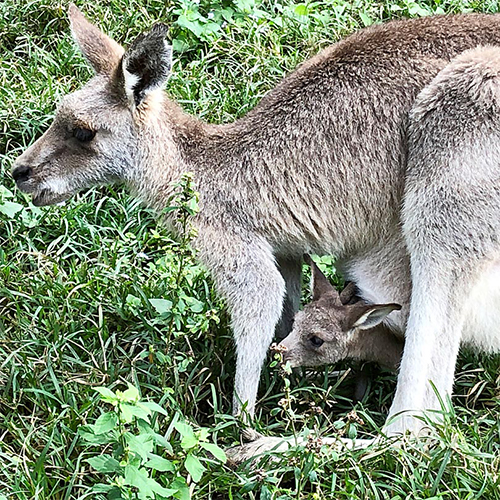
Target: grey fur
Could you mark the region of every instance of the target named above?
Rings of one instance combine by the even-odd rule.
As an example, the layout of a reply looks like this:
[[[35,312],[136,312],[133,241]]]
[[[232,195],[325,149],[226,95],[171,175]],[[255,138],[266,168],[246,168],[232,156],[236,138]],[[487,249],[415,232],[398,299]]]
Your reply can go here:
[[[297,304],[297,272],[280,272],[276,262],[288,261],[296,268],[303,252],[336,254],[360,288],[362,296],[372,295],[373,302],[397,301],[398,279],[391,283],[360,272],[369,263],[377,263],[380,275],[391,266],[392,259],[380,261],[386,247],[398,247],[395,241],[401,241],[400,212],[403,197],[408,145],[406,137],[408,113],[418,93],[458,54],[477,45],[500,43],[500,16],[466,15],[393,22],[367,28],[319,53],[286,78],[243,118],[225,125],[208,125],[184,113],[159,89],[149,87],[139,101],[130,104],[122,68],[123,49],[93,27],[73,5],[69,11],[76,40],[97,74],[87,85],[64,99],[49,130],[17,160],[13,168],[32,167],[32,173],[17,184],[22,190],[33,193],[35,204],[52,204],[94,184],[123,181],[151,206],[161,209],[170,193],[172,181],[185,171],[194,172],[200,194],[200,212],[196,219],[199,255],[229,303],[237,353],[234,410],[239,413],[242,401],[248,402],[248,412],[253,414],[260,371],[282,311],[284,297],[288,294],[287,315],[281,324],[288,324]],[[430,265],[448,248],[441,230],[432,231],[436,203],[430,198],[426,205],[413,199],[405,201],[404,234],[412,250],[412,275],[420,290],[428,282],[419,265]],[[428,154],[418,149],[433,143],[417,139],[417,128],[426,129],[416,106],[413,118],[410,177],[405,196],[416,193],[425,200],[423,185],[430,180],[428,173],[419,181],[420,164],[428,163]],[[407,383],[413,350],[422,349],[414,339],[421,335],[421,325],[410,315],[408,347],[404,354],[394,412],[414,407],[409,399],[412,389]],[[81,126],[96,132],[94,140],[81,145],[68,131]],[[412,227],[411,211],[421,212],[428,225],[426,231]],[[492,237],[484,245],[478,234],[476,240],[483,254],[495,245]],[[460,219],[450,233],[463,231],[464,225]],[[420,250],[436,243],[432,254]],[[487,230],[496,231],[496,223],[486,223]],[[463,265],[464,276],[470,276],[470,267]],[[411,419],[406,427],[413,429],[418,425]],[[419,391],[427,380],[419,380]],[[461,129],[456,121],[449,127]]]
[[[402,309],[399,304],[374,305],[362,300],[355,300],[351,292],[339,294],[315,264],[311,260],[312,276],[312,302],[305,306],[296,316],[292,332],[278,345],[283,354],[283,361],[289,363],[291,367],[306,366],[314,366],[334,363],[348,358],[358,360],[376,362],[393,370],[400,364],[403,348],[403,338],[381,322],[393,311]],[[323,343],[318,345],[318,340]]]
[[[466,343],[487,352],[500,352],[500,327],[498,306],[500,302],[500,78],[500,48],[484,47],[465,52],[453,60],[418,96],[410,115],[408,168],[402,216],[404,239],[410,255],[412,293],[406,333],[406,343],[391,416],[402,409],[420,410],[440,407],[435,391],[426,381],[431,380],[440,395],[451,395],[456,359],[460,343]],[[415,431],[415,421],[409,416],[392,423],[387,430],[393,434],[409,428]]]

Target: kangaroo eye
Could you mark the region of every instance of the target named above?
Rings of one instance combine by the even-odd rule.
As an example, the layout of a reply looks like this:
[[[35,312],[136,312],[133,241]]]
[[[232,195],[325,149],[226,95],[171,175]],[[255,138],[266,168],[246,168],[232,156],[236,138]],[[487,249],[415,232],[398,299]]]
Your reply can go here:
[[[319,348],[317,347],[321,347],[324,343],[324,340],[317,336],[313,336],[309,339],[313,346]]]
[[[89,142],[95,137],[96,133],[95,131],[86,128],[82,128],[78,127],[78,128],[73,129],[73,137],[77,139],[80,142]]]

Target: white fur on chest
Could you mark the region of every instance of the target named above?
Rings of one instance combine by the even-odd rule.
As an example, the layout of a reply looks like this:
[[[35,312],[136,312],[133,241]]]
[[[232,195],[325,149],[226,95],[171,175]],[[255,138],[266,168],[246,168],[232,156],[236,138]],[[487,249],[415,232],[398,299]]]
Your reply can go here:
[[[490,265],[482,272],[471,293],[468,302],[467,314],[462,334],[462,343],[480,351],[491,353],[500,352],[500,261],[497,261]]]
[[[381,242],[370,250],[349,260],[337,263],[337,267],[346,279],[355,282],[363,299],[374,304],[395,303],[402,305],[401,311],[395,311],[388,316],[384,322],[388,326],[397,334],[404,335],[409,308],[411,289],[411,281],[409,269],[409,259],[400,234],[396,233],[393,237]]]
[[[355,282],[360,290],[362,296],[365,300],[375,303],[397,302],[403,305],[403,309],[399,312],[392,313],[387,319],[386,324],[394,329],[396,333],[403,335],[406,327],[411,289],[409,271],[409,263],[400,243],[396,240],[387,242],[381,247],[370,253],[352,260],[340,270],[345,272],[345,276]],[[461,336],[461,343],[480,352],[492,353],[500,352],[500,259],[496,259],[482,269],[478,278],[469,295],[465,320]],[[432,293],[432,284],[429,284],[429,293]]]

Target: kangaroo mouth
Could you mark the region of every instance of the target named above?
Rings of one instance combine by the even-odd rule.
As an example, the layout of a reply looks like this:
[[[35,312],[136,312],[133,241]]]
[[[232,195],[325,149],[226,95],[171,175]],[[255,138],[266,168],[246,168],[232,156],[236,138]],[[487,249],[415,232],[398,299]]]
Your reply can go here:
[[[48,189],[42,189],[41,191],[32,194],[32,201],[33,205],[38,207],[45,206],[53,205],[65,201],[71,197],[71,193],[65,193],[63,194],[59,193],[55,193]]]
[[[38,207],[51,205],[63,202],[70,198],[75,193],[72,191],[66,191],[69,186],[64,186],[60,191],[51,189],[51,187],[45,183],[38,182],[34,179],[27,179],[29,180],[15,181],[19,190],[27,194],[31,194],[33,205]]]

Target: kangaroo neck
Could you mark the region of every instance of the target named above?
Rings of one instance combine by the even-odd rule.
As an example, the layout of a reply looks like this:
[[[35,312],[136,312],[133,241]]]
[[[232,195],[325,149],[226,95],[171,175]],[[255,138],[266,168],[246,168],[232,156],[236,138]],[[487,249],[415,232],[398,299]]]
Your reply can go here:
[[[174,102],[169,99],[162,93],[154,113],[148,112],[146,122],[138,119],[137,130],[137,152],[136,163],[126,181],[130,188],[149,206],[160,211],[166,206],[175,189],[174,185],[180,178],[183,173],[193,172],[197,182],[197,163],[185,152],[189,149],[185,145],[197,140],[204,135],[204,129],[207,125],[186,113]]]
[[[388,368],[396,369],[401,360],[403,350],[404,342],[383,325],[378,326],[368,330],[360,330],[352,347],[352,357],[355,359],[376,362]]]

